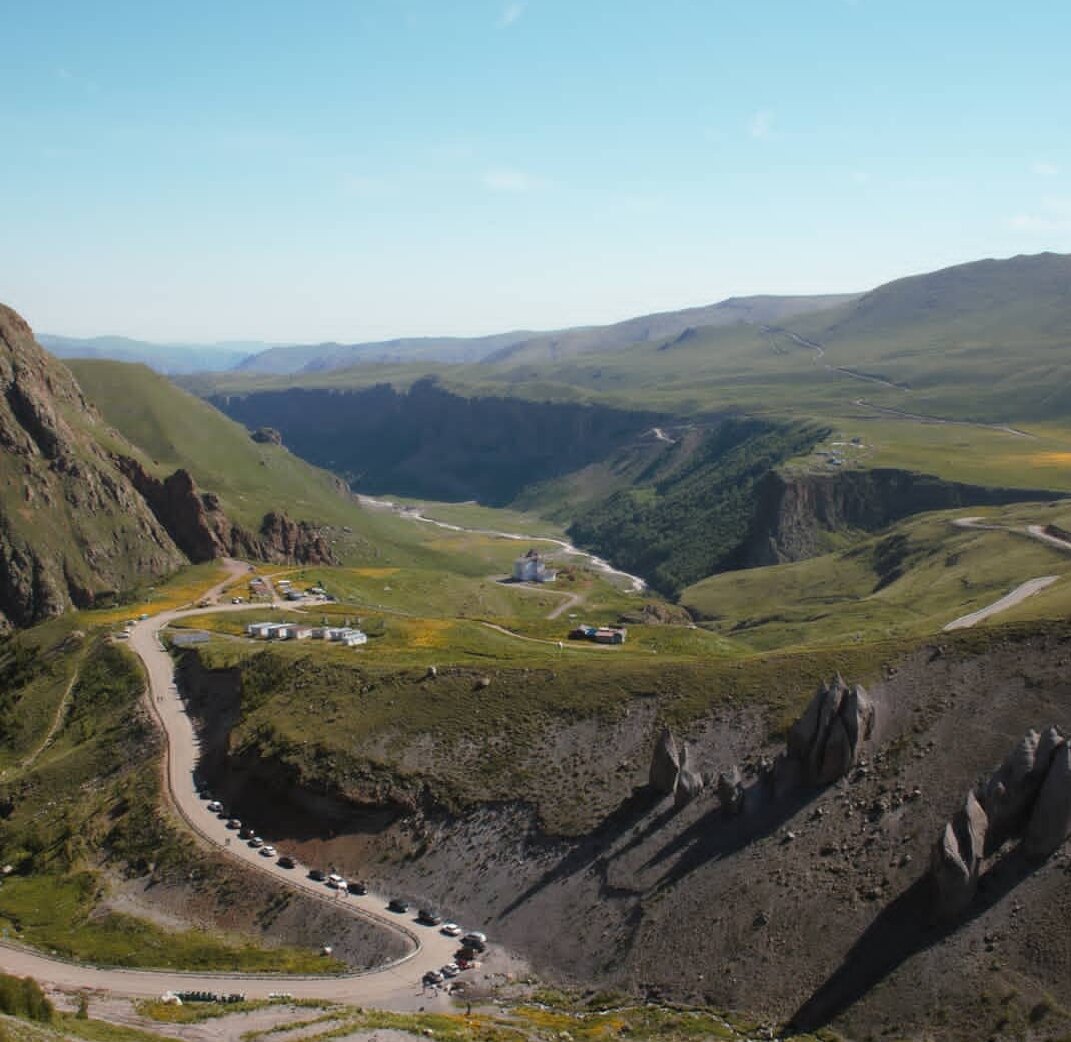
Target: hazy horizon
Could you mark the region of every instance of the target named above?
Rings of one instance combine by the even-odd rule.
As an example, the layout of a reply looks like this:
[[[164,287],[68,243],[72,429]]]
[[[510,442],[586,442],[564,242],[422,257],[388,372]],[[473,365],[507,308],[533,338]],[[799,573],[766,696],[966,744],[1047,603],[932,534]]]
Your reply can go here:
[[[991,256],[1071,250],[1071,144],[1058,132],[1071,97],[1062,51],[1071,11],[1033,2],[1022,5],[823,0],[807,5],[772,1],[746,6],[684,0],[669,7],[597,0],[579,7],[559,0],[476,0],[447,8],[428,1],[335,3],[307,11],[279,3],[182,6],[53,3],[10,11],[5,27],[9,59],[0,71],[0,114],[8,148],[1,179],[6,247],[0,267],[3,298],[43,332],[74,337],[117,335],[160,343],[371,341],[416,336],[470,336],[610,323],[637,315],[704,305],[732,296],[855,292],[904,276]]]

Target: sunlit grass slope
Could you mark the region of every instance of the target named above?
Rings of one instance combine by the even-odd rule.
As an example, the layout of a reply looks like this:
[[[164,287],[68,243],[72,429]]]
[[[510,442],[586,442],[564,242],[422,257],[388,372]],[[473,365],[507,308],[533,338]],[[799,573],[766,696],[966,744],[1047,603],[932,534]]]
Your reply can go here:
[[[1027,504],[995,511],[961,511],[925,515],[908,521],[843,551],[799,562],[719,575],[699,582],[683,592],[682,602],[708,619],[703,625],[739,644],[758,651],[793,646],[820,646],[934,634],[952,620],[993,603],[1028,579],[1052,575],[1060,577],[1054,585],[1013,610],[992,617],[991,625],[1023,618],[1061,618],[1071,606],[1071,553],[1045,545],[1020,531],[963,529],[952,525],[953,518],[984,512],[987,522],[1016,528],[1031,524],[1059,524],[1069,512],[1066,503]]]

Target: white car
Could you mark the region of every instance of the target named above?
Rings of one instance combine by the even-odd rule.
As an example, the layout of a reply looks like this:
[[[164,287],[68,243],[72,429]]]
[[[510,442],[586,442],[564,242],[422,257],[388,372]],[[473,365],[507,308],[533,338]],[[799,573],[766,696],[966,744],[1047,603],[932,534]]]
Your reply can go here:
[[[276,857],[276,849],[270,845],[263,845],[259,851],[260,855],[264,857]]]
[[[224,808],[220,801],[213,800],[206,805],[207,810],[213,813],[219,813]]]
[[[440,932],[444,935],[450,937],[457,937],[462,935],[462,929],[458,924],[451,922],[447,922],[440,927]]]
[[[331,873],[327,879],[327,885],[332,888],[337,889],[340,887],[345,887],[345,880],[339,874]]]
[[[461,972],[456,963],[451,962],[442,966],[440,971],[444,978],[452,978],[457,976]]]

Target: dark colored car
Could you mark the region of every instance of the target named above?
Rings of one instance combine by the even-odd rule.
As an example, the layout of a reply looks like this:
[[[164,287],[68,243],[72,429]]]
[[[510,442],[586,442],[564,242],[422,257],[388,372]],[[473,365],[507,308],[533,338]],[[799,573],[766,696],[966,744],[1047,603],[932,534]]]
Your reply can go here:
[[[251,839],[254,834],[254,830],[248,826],[243,826],[239,831],[239,838],[246,839]]]
[[[226,828],[233,830],[240,830],[242,827],[242,823],[237,819],[231,818],[226,823]]]
[[[283,855],[278,858],[277,862],[278,866],[287,869],[293,869],[295,866],[295,861],[290,855]]]
[[[318,882],[323,882],[326,878],[326,873],[322,870],[315,868],[308,870],[308,878]]]
[[[421,908],[418,912],[418,921],[425,925],[436,926],[442,922],[442,916],[433,910],[426,908]]]
[[[388,904],[388,910],[397,913],[406,913],[409,909],[409,902],[400,898],[392,898]]]
[[[368,891],[367,885],[365,883],[358,881],[350,881],[347,885],[348,893],[356,895],[365,895]]]

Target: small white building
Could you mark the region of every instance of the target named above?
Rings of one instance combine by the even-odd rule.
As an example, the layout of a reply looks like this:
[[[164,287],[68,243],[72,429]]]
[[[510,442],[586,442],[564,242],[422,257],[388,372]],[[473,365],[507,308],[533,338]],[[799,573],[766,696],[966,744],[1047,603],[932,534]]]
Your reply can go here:
[[[529,549],[525,555],[515,560],[513,567],[513,580],[521,582],[550,582],[556,578],[556,571],[548,568],[541,554],[536,549]]]
[[[310,638],[313,633],[312,627],[293,624],[284,624],[279,626],[275,634],[276,638],[284,640],[301,640]]]
[[[270,639],[279,628],[281,624],[270,622],[256,622],[246,625],[246,634],[251,637],[258,639]]]
[[[340,643],[351,647],[367,643],[367,635],[357,628],[349,627],[325,627],[320,632],[323,639],[331,642]]]

